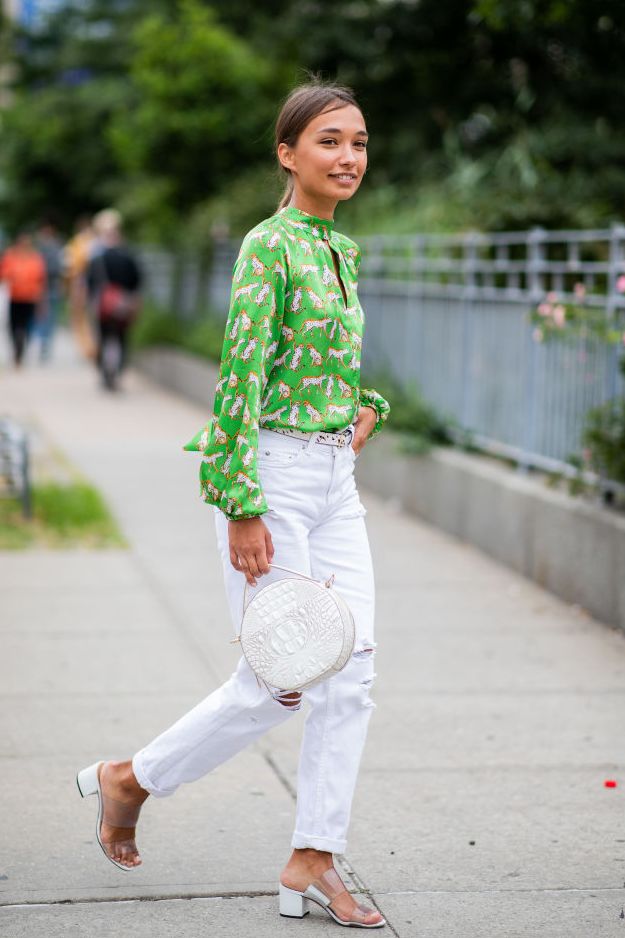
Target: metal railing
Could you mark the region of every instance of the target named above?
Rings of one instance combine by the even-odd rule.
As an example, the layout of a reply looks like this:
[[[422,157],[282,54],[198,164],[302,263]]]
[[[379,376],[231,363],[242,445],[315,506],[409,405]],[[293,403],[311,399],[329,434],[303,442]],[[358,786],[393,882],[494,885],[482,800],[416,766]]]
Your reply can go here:
[[[0,474],[7,494],[20,500],[22,505],[22,513],[25,518],[32,518],[32,497],[30,471],[30,454],[28,437],[23,428],[7,417],[0,417]]]
[[[608,230],[580,231],[531,231],[489,234],[381,236],[360,239],[363,255],[359,291],[367,322],[363,351],[363,370],[370,375],[388,371],[404,388],[417,387],[428,401],[471,434],[477,446],[516,460],[521,466],[568,472],[572,455],[580,453],[582,428],[587,410],[625,391],[618,366],[619,349],[592,338],[537,343],[529,312],[551,292],[564,302],[577,302],[576,284],[583,284],[587,305],[600,308],[625,331],[625,294],[616,288],[620,277],[625,276],[625,226],[617,225]],[[226,315],[237,242],[217,241],[208,278],[195,261],[178,261],[176,306],[181,316],[192,318],[198,309],[209,307]],[[152,292],[158,301],[171,307],[174,264],[170,256],[150,259]]]

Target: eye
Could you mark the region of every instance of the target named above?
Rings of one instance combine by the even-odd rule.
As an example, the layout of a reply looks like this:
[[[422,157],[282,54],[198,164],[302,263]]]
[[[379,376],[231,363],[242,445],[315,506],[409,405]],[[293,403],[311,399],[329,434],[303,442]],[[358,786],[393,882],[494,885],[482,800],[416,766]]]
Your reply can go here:
[[[358,140],[360,141],[355,141],[355,145],[359,147],[364,150],[365,149],[367,149],[367,142],[362,140]]]
[[[331,144],[336,144],[336,140],[332,138],[328,138],[321,141],[322,145]]]

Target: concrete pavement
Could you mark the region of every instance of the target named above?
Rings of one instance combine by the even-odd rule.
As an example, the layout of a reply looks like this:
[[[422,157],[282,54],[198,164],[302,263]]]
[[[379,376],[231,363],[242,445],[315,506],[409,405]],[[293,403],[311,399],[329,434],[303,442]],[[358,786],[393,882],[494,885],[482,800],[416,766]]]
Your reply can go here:
[[[276,882],[289,848],[301,714],[217,771],[171,798],[146,803],[139,830],[144,866],[126,875],[106,862],[94,841],[94,800],[82,801],[75,790],[74,771],[97,758],[125,758],[227,677],[236,661],[212,527],[212,513],[197,498],[197,459],[180,448],[205,419],[206,412],[130,373],[123,393],[106,396],[63,338],[54,366],[0,375],[0,409],[26,421],[36,436],[59,448],[106,496],[130,544],[129,550],[0,552],[1,831],[0,932],[3,936],[140,936],[336,935],[338,927],[316,912],[299,923],[277,916]],[[392,504],[364,492],[378,591],[376,712],[373,717],[353,814],[350,844],[343,870],[352,870],[352,886],[373,899],[390,921],[385,933],[408,938],[485,938],[625,936],[625,854],[623,724],[625,696],[625,642],[622,636],[471,549],[398,512]],[[615,789],[603,787],[608,777],[620,783]]]

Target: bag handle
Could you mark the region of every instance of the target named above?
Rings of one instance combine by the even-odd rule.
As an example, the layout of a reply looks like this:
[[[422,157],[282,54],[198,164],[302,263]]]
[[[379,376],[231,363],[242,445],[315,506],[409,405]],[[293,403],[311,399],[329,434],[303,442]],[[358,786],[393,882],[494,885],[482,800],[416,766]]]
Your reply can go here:
[[[301,578],[317,584],[322,582],[296,570],[277,564],[271,563],[269,568],[278,569],[293,574]],[[248,594],[249,585],[246,578],[243,596],[243,617],[249,605]],[[327,588],[331,588],[335,578],[335,574],[333,574],[322,584]],[[230,641],[231,644],[240,643],[240,639],[242,628],[242,620],[239,635],[234,639]]]

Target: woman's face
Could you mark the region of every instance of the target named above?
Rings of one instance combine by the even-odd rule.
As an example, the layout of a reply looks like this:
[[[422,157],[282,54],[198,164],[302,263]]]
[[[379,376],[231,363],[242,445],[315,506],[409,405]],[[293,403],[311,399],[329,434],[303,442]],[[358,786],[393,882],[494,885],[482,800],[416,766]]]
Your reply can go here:
[[[359,109],[351,104],[337,108],[331,104],[328,109],[313,119],[302,132],[295,146],[291,148],[285,143],[279,145],[278,154],[283,166],[291,172],[297,190],[308,199],[329,203],[348,199],[357,191],[367,166],[367,134],[363,116]]]

